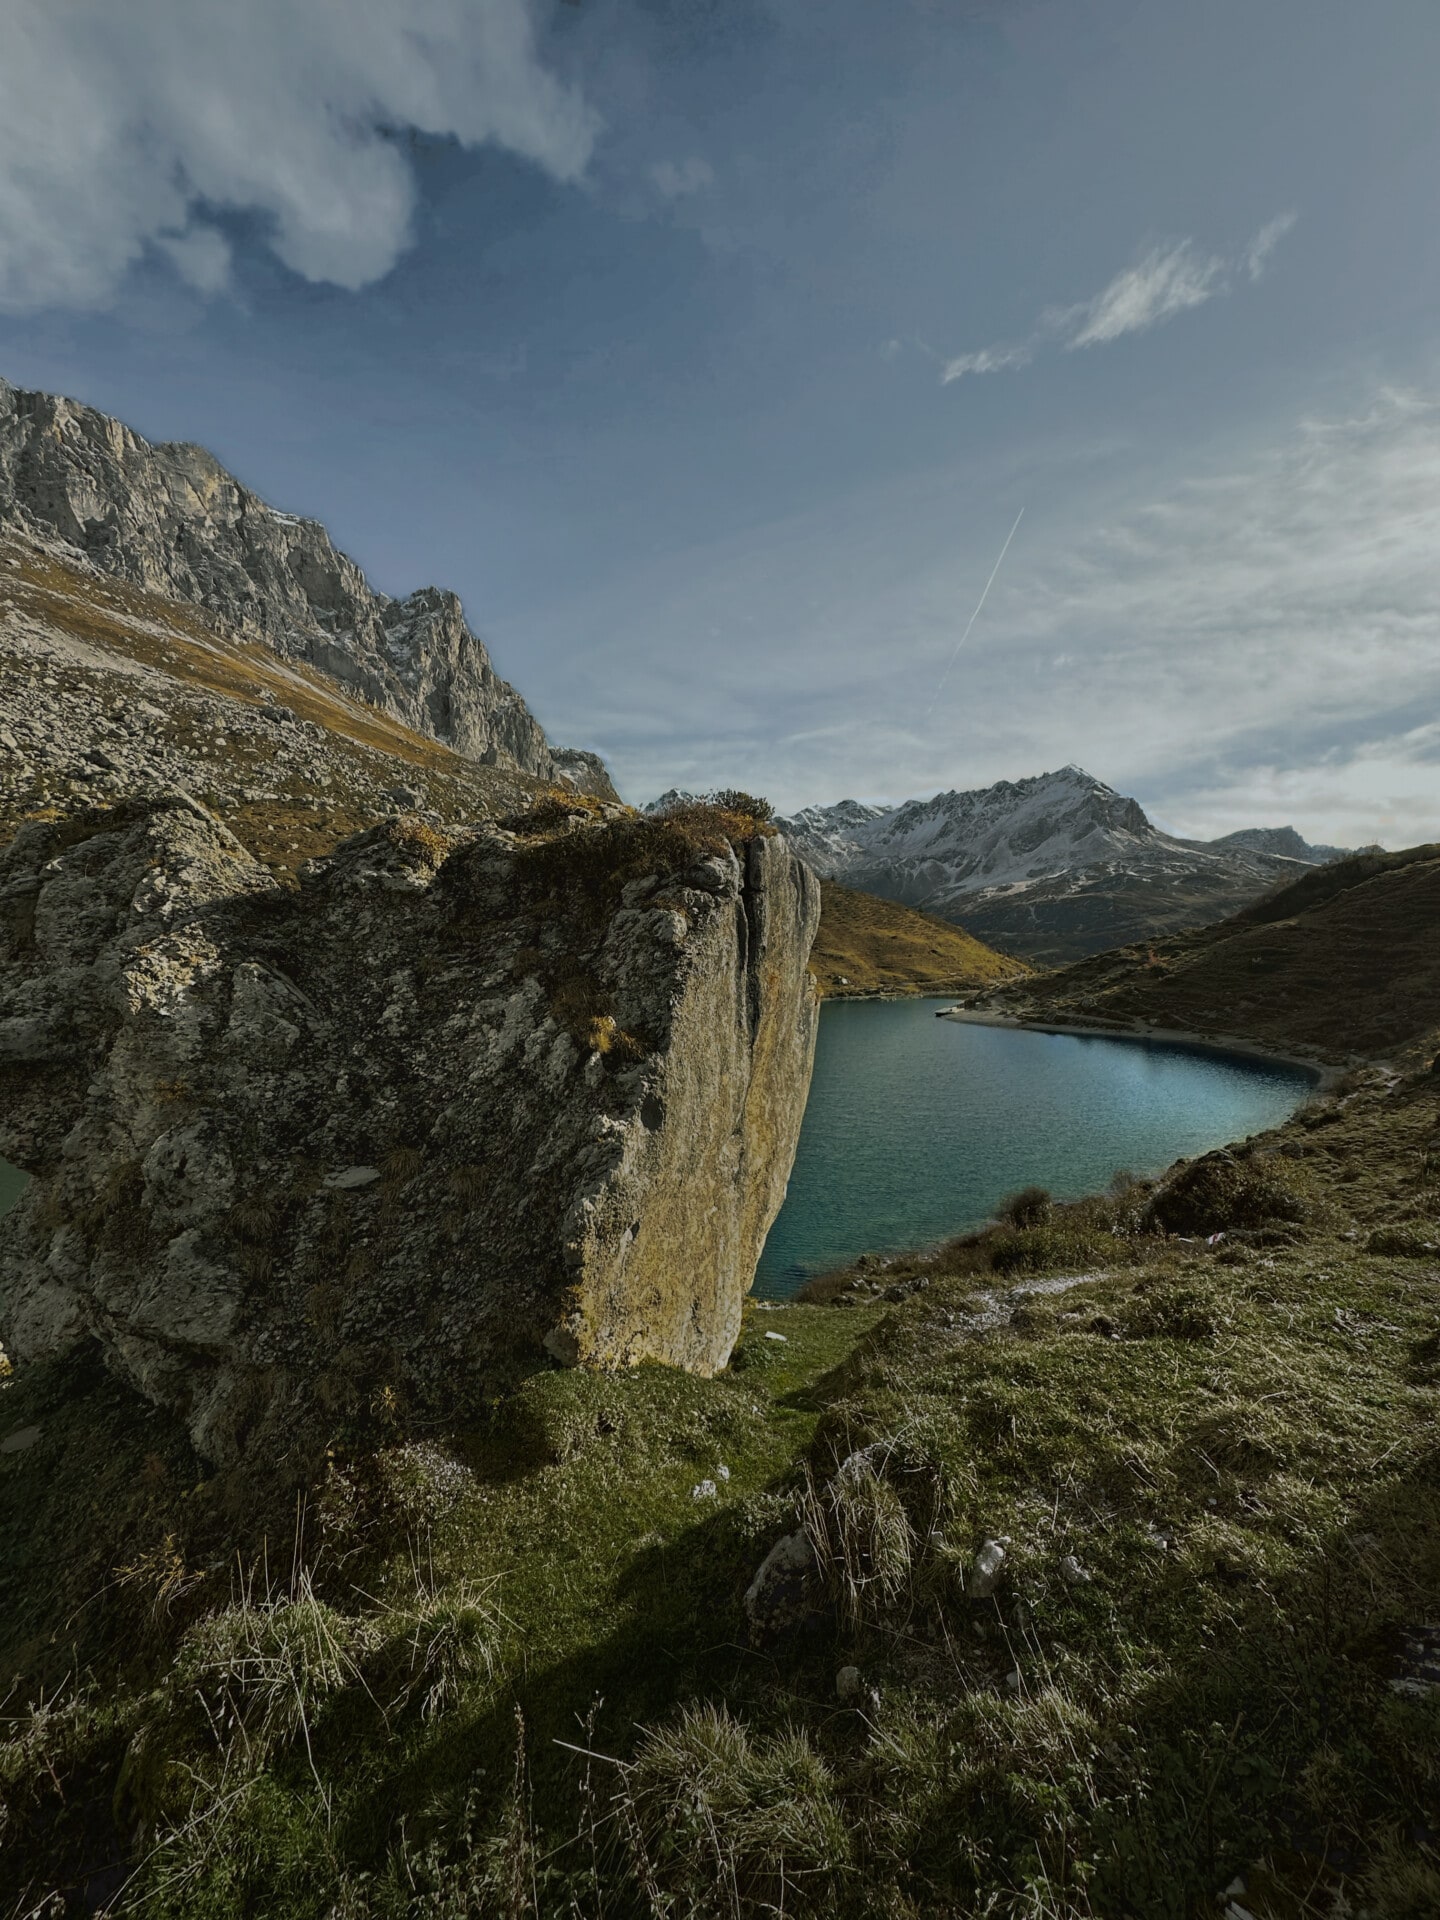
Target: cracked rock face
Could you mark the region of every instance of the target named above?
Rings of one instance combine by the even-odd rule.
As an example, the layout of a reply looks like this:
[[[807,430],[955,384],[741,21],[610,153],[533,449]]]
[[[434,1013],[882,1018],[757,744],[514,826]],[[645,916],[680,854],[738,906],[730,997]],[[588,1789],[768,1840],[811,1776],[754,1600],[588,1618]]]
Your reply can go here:
[[[373,590],[356,564],[335,548],[321,523],[275,511],[232,477],[205,449],[189,444],[152,445],[113,418],[57,396],[19,390],[0,379],[0,524],[79,553],[99,571],[206,609],[244,634],[259,638],[285,657],[307,661],[349,689],[467,756],[607,796],[613,792],[601,762],[579,750],[553,750],[519,693],[495,673],[485,646],[468,627],[456,595],[428,586],[398,601]]]
[[[382,1405],[401,1421],[462,1418],[521,1372],[552,1359],[608,1367],[652,1358],[707,1373],[727,1362],[764,1237],[784,1195],[808,1088],[818,1010],[805,966],[818,915],[818,883],[778,837],[731,844],[654,822],[616,819],[532,841],[495,829],[447,834],[403,818],[354,838],[287,891],[200,805],[181,794],[67,820],[30,822],[0,856],[0,1152],[35,1177],[0,1229],[0,1339],[19,1363],[96,1338],[115,1369],[152,1399],[180,1410],[205,1455],[285,1455],[351,1412]]]

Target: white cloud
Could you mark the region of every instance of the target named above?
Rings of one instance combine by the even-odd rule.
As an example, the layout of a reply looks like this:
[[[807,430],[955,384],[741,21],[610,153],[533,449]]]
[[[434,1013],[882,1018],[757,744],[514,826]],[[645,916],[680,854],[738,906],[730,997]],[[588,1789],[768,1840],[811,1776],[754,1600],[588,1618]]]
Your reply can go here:
[[[1189,240],[1151,250],[1136,265],[1120,273],[1092,301],[1056,317],[1055,330],[1064,336],[1064,345],[1071,350],[1111,342],[1129,333],[1144,331],[1184,311],[1199,306],[1226,288],[1226,264],[1219,256],[1201,254]]]
[[[1046,310],[1025,342],[984,348],[945,360],[940,383],[949,384],[965,376],[1027,367],[1041,346],[1054,341],[1067,351],[1109,344],[1129,334],[1142,332],[1233,290],[1237,271],[1243,271],[1252,282],[1259,279],[1275,247],[1298,219],[1292,210],[1267,221],[1235,257],[1203,252],[1190,238],[1151,247],[1134,265],[1119,272],[1092,300]]]
[[[1245,770],[1229,782],[1187,793],[1183,799],[1186,831],[1197,836],[1216,837],[1244,826],[1304,822],[1305,836],[1322,843],[1359,846],[1376,842],[1392,848],[1440,839],[1440,722],[1409,729],[1392,738],[1365,739],[1352,749],[1322,754],[1314,765],[1262,764]]]
[[[944,363],[941,374],[941,384],[949,384],[965,376],[1018,369],[1028,364],[1033,357],[1033,350],[1027,345],[997,346],[954,357]]]
[[[202,294],[213,295],[222,292],[229,283],[232,260],[230,244],[216,227],[193,221],[183,232],[157,235],[158,244],[169,257],[182,279]]]
[[[651,177],[657,189],[665,199],[674,200],[698,193],[714,184],[715,174],[709,163],[699,157],[691,157],[679,162],[666,158],[656,163],[651,169]]]
[[[304,278],[357,289],[388,272],[409,243],[415,191],[412,169],[395,133],[410,130],[505,148],[566,181],[581,176],[593,146],[597,123],[584,101],[540,64],[529,0],[247,0],[243,5],[197,7],[189,0],[5,0],[0,79],[0,310],[104,306],[149,247],[161,248],[192,286],[214,293],[229,276],[228,245],[206,216],[233,210],[256,215],[277,257]]]

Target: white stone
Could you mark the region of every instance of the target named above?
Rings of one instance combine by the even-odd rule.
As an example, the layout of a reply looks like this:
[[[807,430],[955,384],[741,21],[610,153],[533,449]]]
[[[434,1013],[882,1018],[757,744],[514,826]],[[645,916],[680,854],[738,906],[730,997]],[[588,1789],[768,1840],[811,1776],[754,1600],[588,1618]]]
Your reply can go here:
[[[983,1599],[993,1596],[999,1583],[1006,1554],[1004,1540],[990,1538],[983,1543],[966,1577],[965,1592],[969,1599]]]

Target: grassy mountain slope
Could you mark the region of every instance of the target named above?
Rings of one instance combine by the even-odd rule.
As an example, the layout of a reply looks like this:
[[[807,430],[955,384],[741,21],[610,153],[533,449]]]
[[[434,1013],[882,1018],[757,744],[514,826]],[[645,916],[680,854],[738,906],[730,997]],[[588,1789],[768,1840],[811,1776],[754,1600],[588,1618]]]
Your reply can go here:
[[[319,671],[231,633],[202,610],[84,571],[21,539],[0,540],[0,722],[17,742],[0,757],[0,837],[8,837],[26,813],[111,798],[144,783],[185,787],[208,804],[259,858],[288,870],[397,809],[396,789],[412,796],[405,804],[460,819],[507,811],[541,789],[530,777],[465,758],[343,690]],[[93,750],[120,764],[108,771],[91,757]]]
[[[1218,925],[1099,955],[970,1001],[973,1009],[1027,1020],[1064,1019],[1100,1026],[1176,1028],[1219,1039],[1235,1035],[1275,1047],[1308,1050],[1336,1061],[1387,1054],[1421,1043],[1440,1023],[1440,847],[1429,845],[1391,854],[1363,854],[1321,869]]]
[[[893,902],[825,880],[822,884],[822,915],[810,965],[824,997],[899,992],[956,992],[1020,977],[1027,971],[1025,964],[990,949],[953,924]]]

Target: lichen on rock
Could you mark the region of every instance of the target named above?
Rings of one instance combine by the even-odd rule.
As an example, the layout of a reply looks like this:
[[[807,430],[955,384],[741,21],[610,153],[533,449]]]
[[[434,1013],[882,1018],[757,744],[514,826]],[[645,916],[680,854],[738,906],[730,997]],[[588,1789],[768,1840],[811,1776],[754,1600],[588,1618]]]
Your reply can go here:
[[[727,1362],[760,1249],[784,1193],[808,1087],[818,1013],[806,966],[819,908],[817,882],[779,837],[584,813],[543,837],[496,827],[446,830],[400,817],[352,839],[286,889],[197,802],[178,794],[66,820],[28,822],[0,859],[0,1152],[35,1178],[0,1228],[0,1339],[18,1362],[96,1339],[113,1368],[154,1400],[182,1411],[200,1451],[217,1460],[305,1448],[332,1423],[376,1404],[416,1424],[464,1417],[520,1373],[553,1360],[614,1367],[652,1358],[708,1374]]]

